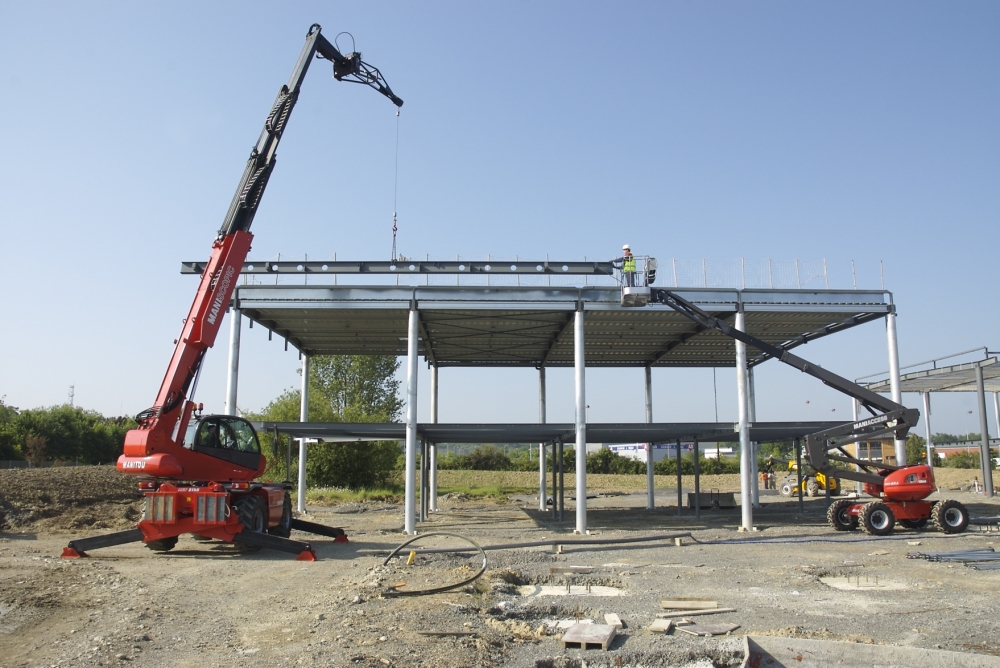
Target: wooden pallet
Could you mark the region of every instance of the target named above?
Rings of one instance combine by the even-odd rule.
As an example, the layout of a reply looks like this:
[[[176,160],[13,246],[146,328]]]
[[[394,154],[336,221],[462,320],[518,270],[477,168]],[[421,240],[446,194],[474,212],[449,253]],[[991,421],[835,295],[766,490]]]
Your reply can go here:
[[[580,649],[584,650],[595,649],[608,650],[616,634],[616,629],[612,626],[600,624],[577,624],[567,629],[562,638],[563,649]]]

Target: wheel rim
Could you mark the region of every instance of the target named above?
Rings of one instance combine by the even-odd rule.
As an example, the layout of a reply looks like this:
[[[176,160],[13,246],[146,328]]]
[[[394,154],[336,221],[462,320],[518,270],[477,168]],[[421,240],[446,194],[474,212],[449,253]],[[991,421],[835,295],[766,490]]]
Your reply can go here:
[[[872,527],[878,530],[885,530],[889,525],[889,514],[882,510],[876,510],[869,515],[869,521]]]
[[[948,508],[943,515],[944,522],[950,527],[957,527],[961,525],[963,521],[963,514],[958,508]]]
[[[837,514],[838,520],[842,525],[846,525],[850,524],[851,520],[851,516],[848,512],[847,509],[843,509]]]

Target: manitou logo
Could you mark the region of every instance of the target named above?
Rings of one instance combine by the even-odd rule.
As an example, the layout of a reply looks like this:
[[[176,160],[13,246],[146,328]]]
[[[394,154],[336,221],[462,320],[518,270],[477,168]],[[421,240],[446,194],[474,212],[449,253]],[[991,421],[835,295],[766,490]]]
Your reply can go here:
[[[212,303],[207,319],[208,323],[214,325],[222,308],[227,293],[235,270],[232,266],[227,266],[221,282],[217,288],[215,298]]]
[[[127,469],[144,469],[146,465],[146,461],[126,461],[122,463],[122,468]]]

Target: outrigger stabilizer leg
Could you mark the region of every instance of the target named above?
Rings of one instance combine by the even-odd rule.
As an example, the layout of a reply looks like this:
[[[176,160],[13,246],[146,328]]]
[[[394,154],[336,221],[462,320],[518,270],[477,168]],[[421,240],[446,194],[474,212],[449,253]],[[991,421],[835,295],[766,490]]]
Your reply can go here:
[[[263,533],[258,533],[244,530],[234,536],[232,541],[255,547],[272,549],[297,555],[295,560],[304,561],[316,561],[315,551],[309,543],[284,538]],[[61,558],[79,558],[88,556],[88,550],[144,541],[143,531],[138,528],[124,531],[70,541],[63,551]],[[336,529],[319,525],[311,525],[332,532],[324,535],[329,535],[333,532],[341,532],[334,536],[336,542],[346,542],[346,536],[342,529]]]

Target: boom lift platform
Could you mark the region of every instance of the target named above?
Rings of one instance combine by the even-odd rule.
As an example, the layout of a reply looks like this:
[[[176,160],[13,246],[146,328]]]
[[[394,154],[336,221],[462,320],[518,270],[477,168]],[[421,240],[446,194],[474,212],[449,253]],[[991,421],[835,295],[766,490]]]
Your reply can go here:
[[[636,288],[622,287],[622,306],[640,306],[648,304],[660,304],[670,307],[705,329],[713,329],[731,338],[758,349],[766,359],[774,358],[818,379],[830,387],[853,398],[872,416],[806,436],[806,455],[808,463],[820,474],[832,480],[847,479],[863,482],[866,493],[877,499],[866,504],[856,499],[840,499],[829,506],[828,519],[832,527],[839,531],[856,530],[860,524],[868,534],[886,535],[892,532],[897,521],[904,527],[918,529],[932,521],[936,529],[945,533],[963,532],[969,523],[968,510],[956,500],[929,501],[925,499],[936,490],[933,471],[929,465],[896,466],[855,458],[844,448],[848,444],[864,440],[872,440],[891,435],[896,439],[905,439],[909,429],[917,424],[919,413],[792,354],[787,348],[769,344],[730,325],[669,290],[652,288],[656,265],[654,259],[652,277],[646,270],[642,296],[635,295]],[[856,466],[858,470],[836,467],[833,462]],[[649,300],[644,300],[646,289]]]
[[[315,552],[309,544],[288,539],[293,528],[346,541],[344,530],[293,519],[289,483],[265,483],[257,481],[267,467],[257,433],[248,421],[234,416],[203,415],[193,399],[204,355],[214,344],[253,238],[249,230],[276,160],[276,150],[299,95],[301,84],[314,58],[332,61],[334,79],[369,85],[401,108],[404,102],[393,93],[379,71],[362,60],[360,52],[344,55],[321,34],[321,26],[313,24],[287,84],[281,87],[248,162],[219,232],[153,407],[137,415],[138,428],[127,433],[122,456],[117,460],[117,470],[139,478],[138,487],[145,497],[144,515],[133,530],[71,541],[62,556],[68,558],[86,556],[87,550],[140,541],[155,551],[172,550],[181,534],[189,533],[204,539],[216,539],[257,549],[263,547],[295,553],[300,560],[315,560]]]

